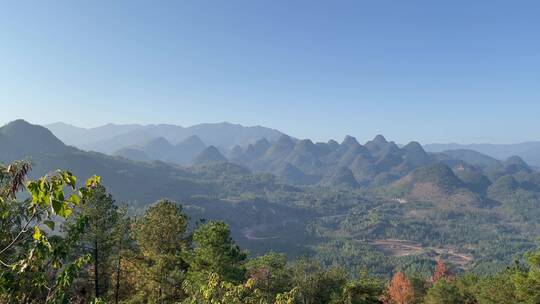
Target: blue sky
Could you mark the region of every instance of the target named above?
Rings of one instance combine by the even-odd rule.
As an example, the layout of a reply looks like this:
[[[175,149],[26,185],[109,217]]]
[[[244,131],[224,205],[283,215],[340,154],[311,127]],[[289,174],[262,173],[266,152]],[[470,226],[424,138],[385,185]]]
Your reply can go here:
[[[274,127],[298,137],[325,140],[351,134],[364,141],[379,133],[398,142],[487,142],[506,143],[540,139],[540,3],[536,1],[359,1],[204,1],[131,1],[20,1],[2,2],[0,10],[0,124],[20,117],[35,123],[65,122],[88,127],[108,123],[173,123],[187,126],[198,123],[227,121],[244,124]]]

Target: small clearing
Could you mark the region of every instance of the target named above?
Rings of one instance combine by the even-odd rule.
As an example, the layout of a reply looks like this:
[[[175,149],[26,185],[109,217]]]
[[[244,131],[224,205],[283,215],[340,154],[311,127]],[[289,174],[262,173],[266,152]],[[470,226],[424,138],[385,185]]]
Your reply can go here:
[[[461,268],[466,268],[469,263],[473,260],[473,256],[470,254],[461,252],[455,248],[445,247],[434,247],[424,246],[419,243],[406,240],[390,239],[381,239],[377,240],[370,240],[364,242],[390,255],[400,257],[414,255],[424,255],[433,260],[443,259],[460,267]]]

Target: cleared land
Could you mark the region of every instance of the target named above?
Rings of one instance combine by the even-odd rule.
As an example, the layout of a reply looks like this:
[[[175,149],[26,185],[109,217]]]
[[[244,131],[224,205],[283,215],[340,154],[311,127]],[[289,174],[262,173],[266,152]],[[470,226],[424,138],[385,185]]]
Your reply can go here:
[[[460,252],[456,248],[452,248],[438,247],[440,248],[424,246],[422,244],[406,240],[388,239],[381,239],[377,240],[372,240],[364,242],[390,255],[395,256],[424,255],[434,260],[443,259],[460,267],[461,268],[467,268],[467,265],[473,260],[473,256],[469,254]]]

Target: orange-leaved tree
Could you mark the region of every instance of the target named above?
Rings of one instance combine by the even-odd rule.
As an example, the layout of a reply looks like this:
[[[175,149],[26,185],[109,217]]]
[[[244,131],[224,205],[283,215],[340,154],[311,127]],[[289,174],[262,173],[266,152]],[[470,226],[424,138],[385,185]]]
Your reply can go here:
[[[397,272],[393,277],[388,286],[385,292],[381,298],[381,301],[386,304],[409,304],[414,302],[414,289],[412,284],[408,278],[401,272]]]
[[[446,265],[440,258],[437,262],[434,273],[431,279],[431,283],[435,283],[441,279],[446,279],[448,280],[453,278],[453,275],[450,270]]]

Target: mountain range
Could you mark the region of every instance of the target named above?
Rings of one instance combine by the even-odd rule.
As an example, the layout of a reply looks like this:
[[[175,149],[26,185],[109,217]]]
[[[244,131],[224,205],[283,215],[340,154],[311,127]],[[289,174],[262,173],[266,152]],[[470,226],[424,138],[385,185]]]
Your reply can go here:
[[[339,143],[333,140],[323,143],[295,139],[280,132],[270,140],[260,134],[245,142],[237,139],[242,137],[231,133],[228,138],[236,138],[238,143],[227,148],[206,143],[201,134],[192,134],[175,141],[160,135],[116,150],[114,155],[82,150],[65,144],[48,129],[18,119],[0,128],[0,162],[5,163],[20,159],[31,159],[33,166],[32,177],[42,176],[58,169],[68,169],[81,179],[97,174],[118,201],[127,203],[133,212],[138,212],[155,200],[165,197],[182,202],[190,216],[197,218],[222,219],[231,224],[233,235],[237,241],[255,253],[271,249],[301,254],[307,252],[325,254],[327,258],[359,262],[380,253],[377,248],[363,244],[363,251],[353,258],[340,255],[346,253],[338,244],[380,239],[385,240],[403,239],[420,243],[427,249],[422,257],[429,260],[437,257],[429,248],[452,253],[463,267],[472,267],[510,259],[512,254],[530,248],[540,231],[540,174],[517,155],[501,160],[470,150],[450,150],[442,152],[427,152],[417,141],[401,146],[379,135],[362,145],[351,135]],[[125,129],[115,133],[114,137],[122,136]]]
[[[139,145],[157,138],[161,137],[173,144],[177,144],[195,135],[201,139],[205,144],[228,149],[236,145],[245,145],[262,138],[273,140],[277,139],[282,133],[276,130],[259,126],[246,127],[239,125],[225,122],[221,123],[212,123],[200,124],[189,127],[185,127],[167,124],[145,125],[132,124],[126,125],[109,124],[94,128],[86,129],[59,122],[44,126],[66,144],[75,146],[81,149],[86,150],[112,154],[121,149]]]
[[[531,165],[540,167],[540,141],[530,141],[532,142],[527,142],[512,144],[428,144],[423,147],[428,151],[433,152],[441,152],[449,150],[473,150],[497,159],[505,159],[512,156],[519,156]]]
[[[465,149],[459,145],[429,145],[425,147],[416,142],[401,146],[379,135],[362,145],[353,136],[346,136],[340,144],[335,140],[314,143],[308,139],[299,140],[276,130],[262,127],[247,127],[226,123],[198,125],[186,128],[173,125],[116,125],[112,124],[90,129],[84,129],[61,123],[46,125],[59,138],[69,144],[87,150],[92,150],[137,161],[150,162],[156,160],[186,166],[217,162],[232,162],[256,172],[272,173],[285,183],[300,185],[314,185],[358,187],[385,185],[404,177],[418,167],[441,162],[450,165],[460,161],[476,166],[493,168],[503,166],[501,159],[522,154],[534,160],[536,156],[533,151],[540,146],[532,142],[515,145],[474,145],[466,147],[490,151],[486,154],[470,149]],[[499,157],[487,156],[491,153]]]

